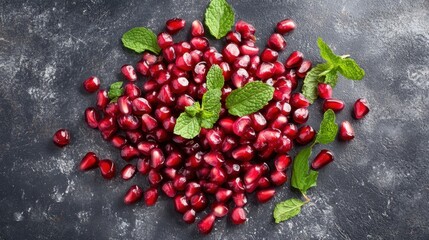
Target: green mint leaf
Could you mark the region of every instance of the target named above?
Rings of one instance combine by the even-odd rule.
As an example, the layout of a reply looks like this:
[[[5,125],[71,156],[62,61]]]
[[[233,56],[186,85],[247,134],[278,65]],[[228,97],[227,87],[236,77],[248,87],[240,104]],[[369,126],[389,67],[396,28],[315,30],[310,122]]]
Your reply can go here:
[[[231,92],[228,96],[226,100],[226,107],[230,114],[237,116],[244,116],[255,112],[263,108],[273,98],[274,88],[267,84],[260,81],[255,81],[247,84],[243,87],[235,90]]]
[[[151,30],[144,27],[135,27],[137,28],[133,28],[125,33],[122,37],[122,42],[125,47],[130,49],[133,50],[138,53],[142,53],[144,51],[148,50],[154,53],[159,54],[161,50],[157,43],[157,37]]]
[[[287,220],[294,217],[300,213],[302,205],[307,204],[299,199],[293,198],[276,204],[273,214],[276,223],[279,223]]]
[[[291,182],[292,187],[298,189],[302,192],[305,193],[310,187],[315,186],[316,180],[317,182],[317,177],[318,173],[309,169],[308,160],[311,155],[312,151],[312,145],[306,147],[299,152],[294,159],[293,164]]]
[[[206,10],[205,15],[205,24],[209,29],[211,34],[217,39],[219,39],[223,37],[230,31],[233,24],[235,20],[235,15],[234,11],[230,5],[224,0],[211,0],[211,1]]]
[[[174,128],[174,134],[182,136],[182,137],[187,139],[191,139],[198,135],[201,129],[199,121],[197,117],[195,115],[194,117],[189,115],[185,112],[184,112],[179,115],[179,116],[176,121],[176,124]]]
[[[345,78],[353,80],[360,80],[365,76],[365,72],[353,59],[349,58],[341,59],[341,60],[339,64],[339,71]]]
[[[207,81],[207,89],[209,90],[218,89],[222,89],[222,88],[224,84],[224,79],[222,69],[217,65],[212,65],[208,72],[206,76]]]
[[[330,69],[331,65],[327,63],[323,63],[325,64],[319,64],[317,65],[308,72],[304,80],[302,88],[302,92],[305,97],[312,103],[317,99],[317,87],[319,82],[322,82],[324,77],[319,75],[322,73]]]
[[[124,90],[122,87],[123,82],[121,81],[117,81],[119,82],[112,83],[109,88],[108,95],[108,96],[111,101],[112,102],[116,102],[118,97],[119,97],[123,94]]]
[[[316,136],[316,143],[327,144],[328,144],[334,141],[338,130],[338,126],[335,121],[336,117],[334,111],[330,109],[328,109],[324,114],[323,119],[320,124],[320,128]]]
[[[213,126],[216,122],[218,120],[221,109],[221,97],[222,93],[220,89],[211,89],[213,90],[209,90],[203,95],[202,102],[202,107],[203,111],[201,115],[201,127],[206,128],[212,128]]]
[[[332,89],[333,88],[336,86],[338,78],[337,71],[337,69],[335,68],[333,69],[326,74],[324,79],[323,82],[327,84],[331,85]]]
[[[317,41],[318,46],[320,50],[320,54],[322,58],[333,65],[337,65],[340,59],[340,57],[336,55],[328,45],[324,42],[322,38],[319,37]]]
[[[199,102],[195,102],[193,105],[185,107],[185,111],[188,115],[193,117],[197,115],[198,113],[202,111],[201,107]]]

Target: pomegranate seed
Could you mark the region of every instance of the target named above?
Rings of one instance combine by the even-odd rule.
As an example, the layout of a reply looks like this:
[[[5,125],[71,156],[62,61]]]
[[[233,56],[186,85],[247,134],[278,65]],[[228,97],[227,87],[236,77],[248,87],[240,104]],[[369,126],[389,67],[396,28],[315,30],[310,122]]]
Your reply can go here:
[[[120,135],[116,135],[112,137],[111,142],[114,147],[120,149],[127,143],[127,139],[124,137]]]
[[[278,141],[280,139],[281,133],[278,129],[272,129],[268,128],[270,129],[265,129],[260,132],[259,133],[256,140],[253,145],[256,150],[263,150],[270,146],[273,147]]]
[[[136,171],[136,166],[135,166],[131,164],[126,164],[128,165],[125,165],[121,171],[121,176],[123,180],[128,180],[130,179],[135,175]]]
[[[169,167],[179,167],[182,162],[182,156],[179,152],[175,151],[172,151],[168,156],[165,162],[165,165]]]
[[[133,99],[131,104],[132,106],[133,113],[137,115],[141,115],[146,113],[150,113],[152,109],[149,103],[145,98],[139,97],[134,99]]]
[[[261,56],[261,60],[265,62],[269,62],[273,63],[273,62],[277,61],[278,55],[279,55],[278,52],[273,50],[269,48],[266,48],[262,51]]]
[[[132,110],[131,102],[129,98],[126,96],[120,96],[117,101],[118,105],[119,111],[124,114],[130,114]]]
[[[135,203],[141,199],[143,195],[143,191],[138,185],[134,185],[130,187],[130,188],[126,193],[124,197],[124,203],[128,205],[131,204]]]
[[[269,103],[264,109],[264,115],[266,119],[268,121],[276,119],[277,117],[281,112],[281,103],[279,102],[271,102],[273,103]]]
[[[147,52],[145,52],[142,57],[142,60],[146,61],[149,65],[152,65],[156,63],[157,61],[158,63],[158,57],[155,55],[151,53]]]
[[[323,83],[319,83],[318,86],[318,96],[323,99],[327,99],[332,98],[332,87],[328,84]]]
[[[235,31],[239,33],[245,38],[250,38],[250,36],[255,34],[256,30],[253,25],[250,24],[242,20],[240,20],[236,22],[235,27]]]
[[[271,35],[268,40],[268,47],[269,47],[277,51],[280,51],[285,49],[287,44],[286,43],[286,42],[282,35],[278,34],[279,33],[275,33]]]
[[[99,89],[100,85],[100,79],[94,76],[92,76],[88,78],[83,82],[83,86],[86,91],[90,93],[93,93]]]
[[[231,78],[233,84],[236,88],[240,88],[247,84],[248,82],[249,77],[249,73],[244,68],[240,68],[236,70],[238,71],[233,72]]]
[[[140,124],[139,120],[136,116],[132,115],[122,115],[117,118],[117,122],[120,128],[124,130],[134,130],[138,128],[139,128]]]
[[[148,174],[148,179],[150,183],[152,186],[156,186],[161,182],[163,178],[161,174],[159,174],[156,170],[152,169],[151,169]]]
[[[258,188],[261,189],[265,189],[271,186],[271,184],[268,178],[266,177],[263,177],[259,178],[259,179],[257,183]]]
[[[351,124],[347,121],[345,121],[341,123],[339,132],[339,136],[340,140],[344,141],[348,141],[352,140],[355,136],[355,134]]]
[[[174,203],[176,211],[183,214],[184,213],[190,209],[190,207],[188,201],[187,201],[185,196],[181,195],[177,195],[174,199]]]
[[[301,78],[305,78],[307,74],[307,72],[311,69],[312,65],[311,61],[307,60],[303,60],[301,64],[298,68],[296,72],[296,75]]]
[[[178,43],[177,42],[174,46],[176,54],[176,56],[181,56],[185,53],[189,53],[191,50],[191,46],[188,42],[184,41]]]
[[[270,188],[269,189],[259,190],[256,194],[257,200],[259,203],[263,203],[267,202],[272,198],[274,197],[275,191],[274,189]]]
[[[203,210],[207,207],[208,203],[208,201],[204,194],[200,193],[191,197],[190,202],[192,209],[193,209],[197,212],[199,212]]]
[[[309,115],[308,109],[304,107],[303,107],[295,110],[292,117],[293,117],[293,121],[298,124],[302,124],[306,122],[307,122]]]
[[[171,181],[167,181],[169,182],[165,182],[162,187],[163,192],[169,197],[172,198],[176,195],[176,190],[174,189],[173,182]]]
[[[234,120],[231,118],[223,118],[219,120],[218,123],[221,129],[224,133],[229,134],[233,132],[233,128]]]
[[[124,160],[129,161],[134,158],[138,157],[140,155],[140,151],[139,153],[138,149],[131,145],[124,145],[121,150],[121,156]]]
[[[160,48],[163,49],[164,49],[173,45],[173,39],[171,35],[165,32],[161,32],[157,37],[157,42]]]
[[[195,210],[191,209],[187,211],[186,211],[183,216],[183,221],[189,224],[190,224],[194,223],[196,218],[196,214]]]
[[[236,207],[244,207],[247,203],[247,198],[245,193],[234,193],[233,198],[234,203]]]
[[[170,73],[165,70],[160,70],[160,72],[159,70],[155,76],[155,80],[157,83],[157,84],[161,85],[169,81],[171,77]]]
[[[141,118],[142,128],[143,132],[148,132],[154,130],[157,126],[158,128],[158,123],[155,118],[154,118],[148,114],[143,114]]]
[[[184,54],[176,59],[176,66],[180,69],[184,71],[191,71],[193,68],[192,58],[190,54],[187,52],[184,53]]]
[[[144,193],[144,197],[145,203],[147,206],[151,206],[155,205],[156,202],[158,198],[158,190],[155,188],[150,188]]]
[[[164,154],[161,149],[157,148],[155,148],[151,150],[150,153],[151,158],[150,159],[150,165],[152,169],[158,169],[164,164],[165,160]]]
[[[276,170],[282,172],[286,171],[286,170],[290,165],[292,161],[291,157],[289,155],[281,154],[280,154],[275,157],[274,162]]]
[[[94,129],[98,127],[99,115],[95,108],[91,107],[90,107],[85,110],[85,120],[89,127]]]
[[[218,188],[218,189],[215,195],[217,201],[220,202],[225,202],[229,200],[232,196],[232,191],[228,189],[222,188]]]
[[[121,71],[123,75],[127,80],[132,81],[136,81],[137,79],[137,75],[135,70],[133,66],[129,65],[124,65],[121,67]]]
[[[284,128],[286,125],[288,121],[287,117],[283,115],[279,114],[281,115],[278,115],[277,119],[276,119],[270,123],[270,127],[274,129],[279,129],[279,130]]]
[[[195,101],[192,97],[186,94],[182,95],[177,99],[176,105],[176,108],[183,111],[185,108],[185,107],[193,105]]]
[[[231,179],[232,178],[238,177],[240,174],[240,165],[236,163],[231,161],[227,161],[226,163],[225,161],[224,167],[226,171],[227,176]]]
[[[247,220],[246,213],[244,209],[240,207],[238,207],[233,209],[231,215],[231,219],[233,224],[238,225],[243,223]]]
[[[241,42],[241,35],[240,33],[231,31],[231,32],[228,33],[225,37],[227,42],[231,43],[240,44]]]
[[[137,169],[141,174],[145,174],[144,175],[149,173],[150,169],[150,167],[149,160],[145,158],[139,158],[137,164]]]
[[[215,151],[211,151],[211,152],[205,154],[203,158],[206,163],[214,167],[220,167],[224,161],[224,159],[223,155],[219,152]]]
[[[229,44],[225,46],[222,53],[225,58],[229,63],[233,63],[238,56],[240,55],[240,51],[238,45],[234,43],[229,43]]]
[[[275,65],[272,63],[268,62],[264,62],[259,65],[259,66],[256,73],[256,76],[262,80],[265,80],[273,76],[274,74],[275,69]]]
[[[283,130],[283,134],[289,138],[293,140],[294,138],[295,140],[298,135],[298,129],[296,125],[292,123],[288,123],[288,125],[287,123]]]
[[[221,62],[219,65],[219,66],[222,70],[222,73],[225,80],[226,81],[230,79],[232,74],[232,71],[230,66],[229,63],[225,62]],[[225,90],[223,89],[227,88],[227,86],[223,86],[225,87],[221,90]]]
[[[216,202],[217,203],[213,203],[211,207],[213,215],[219,218],[225,217],[228,212],[228,208],[225,205],[224,203],[220,203]]]
[[[209,42],[207,38],[203,37],[194,37],[190,40],[190,44],[192,48],[193,49],[194,49],[202,51],[208,48],[209,46]]]
[[[199,184],[195,182],[191,182],[187,184],[185,190],[185,196],[188,198],[190,198],[195,195],[201,192],[201,188],[200,184]]]
[[[210,129],[206,135],[206,138],[209,144],[212,149],[216,149],[219,148],[222,143],[223,139],[222,138],[222,134],[219,130],[211,129],[211,131]]]
[[[277,32],[281,34],[285,34],[288,33],[292,31],[296,28],[296,25],[294,21],[290,19],[285,19],[277,23],[276,29],[276,33]]]
[[[174,62],[176,58],[175,48],[172,46],[170,46],[162,50],[162,54],[165,60],[169,63]]]
[[[172,18],[174,19],[169,19],[166,23],[166,28],[167,30],[170,34],[174,34],[178,32],[184,28],[185,26],[185,20],[178,18]]]
[[[166,177],[172,180],[174,180],[176,178],[177,174],[177,170],[173,168],[171,168],[167,167],[163,169],[163,172]]]
[[[246,185],[255,182],[260,178],[262,174],[261,169],[259,165],[255,165],[249,169],[244,176],[244,181]]]
[[[290,100],[290,104],[292,107],[299,108],[305,108],[309,106],[310,104],[310,103],[305,97],[302,93],[293,93],[291,96]]]
[[[284,135],[282,135],[278,141],[278,147],[274,150],[278,153],[283,153],[283,154],[287,153],[292,149],[293,145],[293,143],[291,139]]]
[[[210,172],[209,177],[210,181],[216,184],[221,185],[225,182],[226,182],[227,178],[226,171],[221,168],[213,167]]]
[[[138,142],[137,147],[140,152],[141,153],[146,156],[149,156],[152,149],[157,148],[158,146],[156,143],[152,142],[145,142],[143,141],[139,143]]]
[[[247,55],[251,56],[251,57],[259,54],[259,48],[257,46],[241,45],[240,48],[239,48],[242,55]]]
[[[303,55],[302,53],[298,51],[293,51],[287,59],[285,63],[285,67],[288,68],[294,68],[300,66],[303,60]]]
[[[298,130],[298,135],[296,139],[296,141],[300,144],[305,145],[312,141],[314,138],[316,134],[315,130],[309,125],[305,125]]]
[[[274,76],[282,76],[286,71],[286,70],[283,63],[282,63],[278,61],[277,61],[275,62],[274,63]],[[291,86],[292,88],[292,85]]]
[[[345,105],[343,101],[337,99],[331,98],[330,99],[326,99],[323,104],[323,110],[324,112],[328,110],[328,109],[332,109],[334,112],[338,112],[342,110],[343,109]]]
[[[158,64],[155,64],[149,67],[149,72],[150,76],[155,77],[159,71],[165,70],[165,65],[161,63],[156,63]]]
[[[181,175],[177,175],[173,181],[173,186],[174,186],[176,190],[181,191],[185,190],[187,182],[187,180],[185,176]]]
[[[105,116],[109,116],[113,117],[118,115],[119,114],[119,110],[118,106],[116,102],[112,102],[108,104],[107,105],[104,110],[104,113],[107,115]]]
[[[169,85],[167,84],[166,84],[162,86],[157,97],[157,98],[160,102],[165,104],[165,105],[169,106],[173,104],[174,104],[175,99]]]
[[[59,147],[63,147],[69,144],[70,142],[70,134],[68,130],[64,129],[59,129],[58,132],[57,130],[53,136],[53,142]]]
[[[364,98],[359,98],[361,99],[356,100],[355,105],[354,103],[353,116],[354,118],[360,120],[358,119],[362,119],[367,113],[368,115],[369,109],[369,105],[366,99]]]
[[[233,132],[238,136],[240,137],[244,136],[245,131],[251,126],[252,122],[251,118],[248,116],[243,116],[234,121],[232,128]]]
[[[178,77],[180,78],[176,78],[171,81],[171,88],[172,92],[176,93],[177,94],[181,94],[186,92],[188,88],[189,84],[189,80],[183,77]]]
[[[254,150],[251,146],[247,145],[243,145],[236,148],[232,151],[232,156],[235,160],[242,161],[250,161],[254,156]]]
[[[192,23],[191,28],[191,35],[194,37],[199,37],[204,36],[204,28],[202,23],[198,20],[194,20]]]
[[[114,177],[115,173],[115,165],[112,161],[108,159],[103,159],[105,160],[100,160],[98,165],[102,176],[106,179],[111,179]]]
[[[235,177],[237,178],[231,179],[232,180],[228,181],[228,185],[230,189],[234,192],[244,192],[245,187],[243,183],[243,182],[240,177]]]
[[[153,91],[158,89],[159,87],[158,83],[154,80],[152,79],[150,79],[146,81],[143,85],[143,90],[147,92]]]
[[[296,73],[294,69],[287,69],[286,74],[285,76],[287,80],[291,81],[292,86],[292,90],[296,89],[297,85],[298,81],[297,83],[297,78]]]
[[[250,117],[252,121],[252,126],[254,130],[258,132],[266,128],[267,122],[265,118],[260,112],[257,112],[252,114],[251,113]]]
[[[94,152],[88,152],[82,159],[80,163],[80,167],[79,167],[81,171],[86,171],[97,167],[99,159],[98,158]]]
[[[207,234],[211,232],[213,228],[216,217],[212,214],[209,214],[202,219],[200,221],[198,224],[198,228],[199,232],[203,234]]]
[[[316,170],[318,170],[322,168],[334,160],[334,156],[333,156],[332,152],[326,149],[322,149],[312,162],[311,167]]]
[[[136,64],[136,68],[137,72],[138,72],[144,76],[148,76],[149,72],[149,65],[147,61],[143,60],[140,61]]]
[[[270,177],[271,181],[275,186],[279,186],[284,184],[287,180],[287,176],[285,172],[281,171],[272,171]]]
[[[106,90],[99,90],[97,94],[97,98],[96,105],[99,109],[104,109],[107,105],[109,102],[108,94]]]

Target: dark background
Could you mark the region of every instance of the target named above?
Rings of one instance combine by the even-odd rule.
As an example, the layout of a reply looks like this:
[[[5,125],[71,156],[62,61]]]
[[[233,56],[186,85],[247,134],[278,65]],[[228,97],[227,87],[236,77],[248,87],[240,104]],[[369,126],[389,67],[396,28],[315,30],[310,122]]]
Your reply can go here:
[[[87,128],[82,117],[85,108],[94,104],[95,95],[87,95],[81,88],[82,81],[90,75],[98,75],[102,80],[102,88],[118,80],[119,68],[126,63],[135,63],[140,56],[123,49],[120,42],[121,35],[132,27],[145,26],[157,32],[162,29],[166,20],[173,17],[186,18],[189,27],[192,20],[202,19],[208,1],[75,1],[0,1],[0,239],[164,239],[199,238],[195,225],[184,225],[169,199],[161,197],[155,207],[145,207],[142,203],[132,206],[124,206],[121,201],[124,193],[132,183],[145,182],[143,177],[136,177],[130,182],[103,180],[97,171],[82,173],[76,170],[77,164],[87,151],[94,151],[104,158],[116,159],[122,164],[117,150],[102,140],[98,132]],[[245,225],[234,226],[227,220],[218,220],[209,239],[429,239],[428,109],[429,67],[429,0],[406,1],[374,0],[256,1],[231,1],[236,13],[236,18],[251,22],[257,29],[258,44],[262,47],[278,21],[285,18],[293,18],[298,24],[297,30],[286,38],[288,46],[281,59],[294,50],[300,50],[313,62],[321,62],[315,40],[320,36],[339,54],[350,54],[366,70],[367,76],[360,82],[341,80],[333,94],[347,103],[347,107],[337,116],[339,120],[350,119],[351,104],[359,97],[367,98],[371,106],[371,113],[362,121],[351,120],[357,135],[355,140],[347,144],[336,142],[327,147],[335,152],[336,161],[321,171],[317,187],[308,192],[313,201],[305,207],[298,217],[280,224],[273,224],[272,211],[275,203],[296,195],[285,185],[272,201],[262,205],[255,204],[253,198],[247,207],[249,220]],[[59,128],[69,128],[72,135],[72,143],[64,149],[56,148],[51,141],[52,134]],[[317,126],[321,114],[318,101],[312,109],[310,122]]]

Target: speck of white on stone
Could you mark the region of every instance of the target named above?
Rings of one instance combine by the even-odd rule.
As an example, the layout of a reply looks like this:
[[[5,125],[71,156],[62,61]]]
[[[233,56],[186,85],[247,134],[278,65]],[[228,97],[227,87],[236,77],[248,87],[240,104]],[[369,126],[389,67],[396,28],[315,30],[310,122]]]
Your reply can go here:
[[[50,195],[53,200],[59,203],[64,201],[64,193],[61,193],[59,190],[58,186],[54,186],[53,191],[52,195],[51,193]]]
[[[79,218],[80,223],[87,223],[89,222],[90,214],[91,216],[90,212],[86,211],[81,211],[77,213],[77,217]]]
[[[18,221],[23,221],[24,219],[23,212],[16,212],[12,215],[14,216],[14,220],[20,222]]]

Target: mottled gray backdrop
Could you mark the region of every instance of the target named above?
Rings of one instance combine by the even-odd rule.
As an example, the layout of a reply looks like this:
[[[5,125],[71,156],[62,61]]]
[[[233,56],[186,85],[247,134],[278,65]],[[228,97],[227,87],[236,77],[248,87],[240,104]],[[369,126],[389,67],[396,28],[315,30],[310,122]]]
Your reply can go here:
[[[104,158],[120,159],[117,150],[101,139],[98,132],[86,127],[82,117],[83,110],[94,102],[94,96],[84,93],[81,88],[82,80],[91,75],[100,76],[103,88],[117,80],[120,66],[126,63],[135,63],[139,56],[123,49],[120,43],[120,36],[131,27],[145,26],[157,31],[162,29],[166,20],[172,17],[182,17],[190,23],[193,19],[202,19],[208,1],[103,1],[99,0],[83,1],[10,1],[0,0],[0,239],[184,239],[198,238],[195,225],[184,224],[168,199],[162,196],[156,206],[149,208],[140,203],[134,206],[124,206],[121,201],[125,191],[133,183],[143,182],[143,177],[136,177],[130,182],[102,180],[98,172],[82,173],[76,170],[77,164],[87,151],[94,151]],[[301,50],[311,61],[320,62],[316,45],[317,36],[321,36],[340,54],[351,54],[367,72],[366,78],[362,82],[341,81],[333,94],[347,103],[347,107],[337,116],[339,120],[350,119],[351,104],[359,97],[366,97],[371,105],[371,113],[362,121],[351,121],[357,133],[356,139],[349,144],[335,143],[328,147],[335,152],[336,161],[321,172],[317,188],[310,190],[309,194],[313,201],[305,207],[299,216],[287,222],[274,225],[271,213],[275,203],[296,195],[286,186],[281,188],[275,198],[267,204],[257,205],[252,197],[247,208],[249,219],[245,225],[234,226],[227,220],[218,221],[209,239],[429,239],[429,176],[428,172],[429,118],[429,1],[352,0],[276,1],[231,1],[238,19],[243,19],[255,25],[260,46],[264,45],[276,22],[284,18],[294,18],[299,28],[287,38],[288,46],[282,57],[294,50]],[[54,147],[50,137],[59,128],[69,128],[72,135],[72,144],[63,149]],[[317,126],[320,119],[320,101],[313,108],[310,122]]]

